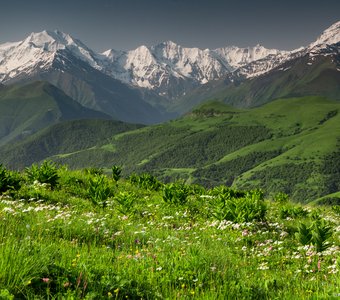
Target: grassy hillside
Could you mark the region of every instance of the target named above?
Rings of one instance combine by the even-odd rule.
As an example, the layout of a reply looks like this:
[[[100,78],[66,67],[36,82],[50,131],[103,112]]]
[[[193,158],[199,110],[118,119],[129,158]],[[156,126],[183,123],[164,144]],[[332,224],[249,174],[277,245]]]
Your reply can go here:
[[[3,146],[1,153],[1,162],[12,168],[21,169],[35,162],[40,161],[52,155],[66,156],[70,153],[74,152],[78,152],[84,149],[99,147],[111,141],[112,136],[127,131],[143,127],[141,125],[129,124],[118,121],[94,119],[86,119],[84,120],[77,120],[61,122],[44,129],[20,142],[12,145]]]
[[[107,115],[85,108],[67,96],[60,90],[46,82],[35,82],[24,86],[14,85],[0,88],[0,146],[14,140],[19,140],[44,128],[63,120],[67,120],[88,118],[110,118]]]
[[[183,118],[160,125],[151,126],[107,136],[100,141],[89,146],[84,145],[62,152],[48,150],[41,156],[35,156],[36,161],[50,158],[58,162],[67,164],[73,168],[92,166],[107,168],[114,164],[122,166],[126,174],[133,172],[150,172],[165,181],[182,179],[189,183],[199,183],[209,187],[222,184],[248,189],[259,187],[269,192],[281,191],[290,194],[294,200],[307,202],[339,191],[340,173],[337,164],[340,160],[338,151],[340,134],[339,102],[331,101],[321,97],[304,97],[278,100],[258,108],[246,110],[236,109],[217,102],[206,103]],[[23,143],[20,147],[14,146],[0,152],[0,158],[11,166],[22,166],[31,164],[19,153],[28,147]],[[38,135],[26,153],[40,153],[38,149],[34,150],[35,144],[40,145],[43,139]],[[56,130],[50,127],[47,132]]]
[[[130,177],[127,181],[119,178],[119,167],[106,176],[99,170],[91,169],[72,171],[45,161],[41,166],[33,165],[20,174],[0,167],[0,299],[249,299],[335,299],[339,296],[340,223],[338,206],[318,208],[293,204],[284,194],[278,194],[272,199],[265,199],[259,190],[240,191],[222,186],[211,189],[180,183],[164,184],[149,175]]]

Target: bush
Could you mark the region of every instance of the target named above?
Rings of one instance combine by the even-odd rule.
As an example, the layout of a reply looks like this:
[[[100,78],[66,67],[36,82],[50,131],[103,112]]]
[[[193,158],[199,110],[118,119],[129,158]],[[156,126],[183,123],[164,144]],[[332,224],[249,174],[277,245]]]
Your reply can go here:
[[[135,202],[136,202],[137,198],[137,197],[134,193],[126,192],[120,192],[119,194],[114,197],[114,199],[117,203],[119,212],[120,212],[125,215],[129,214],[131,212]]]
[[[303,208],[299,206],[287,205],[280,207],[280,218],[283,219],[290,218],[305,217],[308,215],[308,211]]]
[[[89,177],[87,193],[88,191],[88,196],[95,205],[99,205],[103,207],[107,206],[106,200],[111,196],[113,196],[113,193],[110,187],[107,177],[104,175],[94,175],[94,176]]]
[[[115,182],[117,182],[121,177],[122,168],[118,166],[112,166],[112,177]]]
[[[0,166],[0,193],[7,192],[5,191],[12,190],[17,190],[20,188],[21,178],[21,177],[19,173],[10,171],[5,168],[1,163]]]
[[[212,202],[212,216],[221,221],[223,220],[227,220],[239,223],[245,222],[256,221],[263,221],[265,218],[267,207],[264,201],[262,192],[257,190],[250,192],[246,193],[245,197],[237,197],[230,189],[228,192],[219,194]]]
[[[25,171],[29,181],[33,183],[33,182],[37,181],[40,183],[44,183],[49,184],[53,189],[57,184],[59,179],[57,164],[51,161],[44,161],[40,166],[37,164],[33,164],[30,168],[26,168]]]
[[[190,194],[190,190],[188,186],[181,182],[176,182],[178,183],[173,183],[165,185],[163,189],[163,199],[166,203],[178,205],[182,205],[186,203],[187,202],[187,198]]]
[[[329,238],[331,237],[333,232],[333,228],[327,222],[323,220],[318,220],[309,226],[303,223],[299,224],[298,231],[295,235],[298,241],[303,245],[307,245],[311,244],[315,245],[316,251],[320,253],[328,249],[330,246]]]
[[[162,184],[155,176],[145,173],[140,175],[134,174],[130,175],[129,180],[131,183],[141,188],[143,188],[147,190],[151,190],[158,191]]]

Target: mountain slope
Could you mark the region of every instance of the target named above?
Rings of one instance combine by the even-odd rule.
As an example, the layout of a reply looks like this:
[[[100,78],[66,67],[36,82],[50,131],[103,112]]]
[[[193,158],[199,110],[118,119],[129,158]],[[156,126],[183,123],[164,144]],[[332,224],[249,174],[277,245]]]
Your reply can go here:
[[[22,138],[50,125],[64,120],[97,118],[108,119],[111,117],[102,113],[85,108],[66,95],[59,89],[46,82],[36,82],[23,86],[13,85],[0,88],[0,146],[11,141]]]
[[[239,78],[240,74],[236,76],[229,75],[226,79],[206,84],[204,87],[199,88],[173,104],[171,109],[175,111],[188,111],[200,103],[208,99],[215,99],[237,107],[252,107],[262,105],[276,99],[287,97],[298,97],[310,95],[317,95],[340,100],[340,43],[332,45],[314,48],[304,51],[304,56],[300,53],[296,58],[289,60],[275,68],[261,75],[249,79]]]
[[[158,108],[154,108],[143,100],[143,93],[107,75],[103,70],[103,61],[101,56],[95,53],[79,41],[64,33],[57,31],[44,31],[40,33],[33,33],[22,42],[0,45],[0,80],[6,84],[17,83],[25,83],[40,80],[48,81],[63,90],[66,94],[86,107],[104,112],[117,119],[133,122],[148,123],[154,123],[167,118]],[[146,97],[156,97],[148,93]]]
[[[140,125],[130,124],[112,120],[94,119],[84,119],[80,120],[63,121],[45,128],[23,140],[13,145],[7,144],[1,148],[1,162],[16,169],[20,169],[28,165],[47,158],[52,155],[61,155],[80,151],[84,149],[97,148],[104,144],[110,142],[115,135],[124,132],[137,129],[143,126]],[[97,157],[100,161],[106,157]]]
[[[81,146],[70,149],[68,153],[59,153],[47,149],[41,157],[36,156],[35,161],[49,158],[76,168],[92,165],[107,168],[114,164],[123,166],[125,174],[133,172],[151,172],[164,180],[172,180],[181,178],[186,181],[199,183],[209,186],[221,184],[233,185],[242,188],[265,188],[270,192],[286,191],[297,201],[309,201],[339,191],[340,174],[334,162],[339,161],[340,103],[320,97],[304,97],[278,100],[258,108],[245,110],[226,106],[220,102],[208,102],[183,118],[160,125],[147,127],[118,134],[109,141],[101,141],[95,146],[85,147]],[[31,164],[18,152],[19,146],[14,145],[0,149],[0,159],[12,166],[22,167]],[[44,140],[38,136],[35,140],[31,140],[29,152],[23,142],[20,146],[21,151],[36,153],[34,145],[40,145]]]

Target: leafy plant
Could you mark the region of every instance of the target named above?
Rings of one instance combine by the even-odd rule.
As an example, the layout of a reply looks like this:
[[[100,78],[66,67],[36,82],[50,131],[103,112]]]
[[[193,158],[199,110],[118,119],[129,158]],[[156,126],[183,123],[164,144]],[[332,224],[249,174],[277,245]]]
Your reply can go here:
[[[94,175],[101,175],[105,172],[103,172],[103,168],[91,167],[87,168],[84,169],[85,174]]]
[[[162,194],[163,200],[167,203],[177,205],[182,205],[186,203],[187,201],[187,197],[189,196],[190,190],[183,182],[176,182],[178,183],[173,183],[165,185],[163,189],[163,196]]]
[[[267,208],[263,198],[263,193],[258,190],[246,193],[245,197],[236,197],[234,192],[232,190],[228,190],[228,192],[221,194],[214,198],[211,204],[212,214],[216,219],[221,220],[227,220],[237,222],[249,222],[254,220],[261,221],[265,219]]]
[[[57,164],[51,161],[45,161],[39,166],[38,164],[34,164],[29,168],[25,168],[25,172],[30,182],[38,181],[40,183],[46,183],[50,185],[52,189],[53,188],[57,185],[59,178]]]
[[[329,248],[331,244],[327,240],[332,236],[333,230],[331,226],[326,222],[323,220],[318,220],[314,223],[312,232],[313,240],[313,244],[315,245],[317,253],[318,252],[322,252]]]
[[[313,236],[312,235],[312,227],[307,225],[303,223],[300,223],[298,227],[298,232],[295,233],[295,235],[298,241],[303,245],[309,245],[312,241]]]
[[[158,191],[162,184],[156,177],[152,175],[147,173],[144,173],[140,175],[135,174],[131,174],[129,178],[129,181],[134,184],[141,188],[145,188],[143,189]]]
[[[118,210],[125,215],[130,213],[133,207],[133,206],[137,199],[136,194],[128,192],[121,192],[115,196],[114,199],[118,204]]]
[[[322,252],[328,249],[331,245],[328,240],[332,236],[333,230],[332,226],[329,225],[326,221],[322,220],[316,220],[312,225],[308,226],[301,222],[298,228],[298,232],[295,235],[298,241],[303,245],[307,245],[311,244],[315,245],[317,252]]]
[[[282,204],[285,203],[287,203],[289,199],[289,195],[285,194],[287,193],[280,192],[278,193],[274,196],[274,201]]]
[[[104,175],[94,175],[89,178],[88,184],[88,188],[87,190],[88,196],[95,205],[98,205],[104,207],[107,205],[106,201],[109,197],[113,195],[113,193],[109,184],[107,177]]]
[[[121,177],[122,168],[118,166],[113,165],[111,169],[112,169],[112,177],[115,182],[119,182],[118,181]]]
[[[308,215],[308,211],[300,206],[294,206],[290,204],[280,207],[280,212],[279,210],[280,218],[283,219],[290,218],[305,217]]]
[[[0,165],[0,193],[7,192],[5,191],[12,190],[18,190],[20,187],[21,178],[20,174],[12,171],[7,170],[1,163]]]

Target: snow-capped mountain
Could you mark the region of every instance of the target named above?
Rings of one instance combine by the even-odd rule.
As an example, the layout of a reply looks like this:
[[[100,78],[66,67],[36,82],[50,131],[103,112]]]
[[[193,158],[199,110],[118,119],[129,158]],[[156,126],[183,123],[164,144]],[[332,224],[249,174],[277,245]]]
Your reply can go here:
[[[319,36],[315,42],[311,43],[308,47],[308,49],[311,49],[317,46],[320,47],[328,45],[331,45],[340,42],[340,21],[339,21],[335,23],[327,29]]]
[[[248,64],[254,61],[262,59],[269,56],[273,56],[284,55],[288,53],[288,51],[282,51],[275,49],[268,49],[259,44],[254,47],[241,48],[234,46],[216,49],[215,52],[223,58],[232,66],[234,70],[238,68]]]
[[[151,47],[142,46],[127,52],[119,52],[112,49],[103,53],[109,61],[110,67],[105,70],[112,76],[129,84],[148,89],[155,90],[161,95],[170,96],[168,91],[172,91],[172,87],[179,89],[175,96],[177,97],[186,92],[186,89],[221,78],[240,67],[271,55],[280,55],[284,56],[287,52],[274,49],[267,49],[262,46],[258,45],[246,48],[230,47],[221,48],[214,50],[194,48],[185,48],[171,41],[167,41]],[[190,82],[189,86],[185,85],[181,87],[179,82],[183,81]]]
[[[20,75],[25,74],[29,75],[40,70],[48,69],[58,57],[57,56],[58,52],[65,50],[71,51],[73,55],[97,69],[102,69],[98,63],[99,56],[81,42],[62,32],[55,30],[57,31],[45,31],[30,34],[26,39],[20,42],[12,43],[7,43],[0,46],[0,81],[6,82],[8,80]]]
[[[215,49],[215,50],[183,47],[171,41],[164,42],[154,46],[141,46],[133,50],[127,51],[108,50],[103,53],[97,53],[89,48],[80,41],[63,32],[57,31],[46,31],[31,34],[23,41],[0,45],[0,83],[7,83],[20,80],[39,77],[46,72],[59,72],[54,78],[52,84],[58,84],[70,97],[81,98],[80,102],[95,106],[96,97],[93,92],[93,84],[98,81],[91,78],[91,83],[81,84],[82,93],[74,92],[74,88],[64,80],[60,80],[60,72],[71,73],[72,78],[80,77],[84,80],[88,80],[84,72],[94,74],[98,77],[104,76],[106,81],[117,80],[123,84],[142,90],[146,101],[157,101],[160,97],[166,101],[170,99],[178,99],[192,90],[209,82],[223,78],[236,78],[240,79],[253,78],[266,73],[293,59],[303,56],[308,53],[318,53],[331,45],[340,42],[340,22],[337,22],[324,31],[317,40],[306,47],[290,51],[283,51],[275,49],[268,49],[260,45],[244,48],[234,46]],[[88,89],[84,97],[83,89]],[[116,88],[117,81],[112,85]],[[113,90],[106,86],[106,90]]]
[[[186,48],[176,44],[170,40],[151,47],[141,46],[134,50],[123,52],[118,52],[112,49],[103,53],[109,62],[109,67],[106,68],[107,73],[114,77],[124,82],[132,85],[157,91],[160,94],[171,98],[180,96],[183,92],[196,86],[221,77],[230,72],[232,68],[227,62],[210,50],[203,50],[196,48]]]

